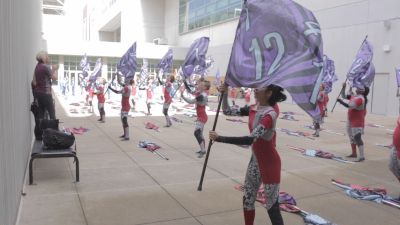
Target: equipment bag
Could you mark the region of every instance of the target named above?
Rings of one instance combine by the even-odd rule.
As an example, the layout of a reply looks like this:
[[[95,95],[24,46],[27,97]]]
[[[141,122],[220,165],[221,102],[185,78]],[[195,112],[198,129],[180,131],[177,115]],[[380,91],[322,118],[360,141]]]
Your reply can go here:
[[[74,143],[75,142],[75,138],[73,134],[71,133],[67,133],[60,131],[48,128],[43,131],[43,143],[45,148],[49,150],[53,150],[66,149],[70,148]]]

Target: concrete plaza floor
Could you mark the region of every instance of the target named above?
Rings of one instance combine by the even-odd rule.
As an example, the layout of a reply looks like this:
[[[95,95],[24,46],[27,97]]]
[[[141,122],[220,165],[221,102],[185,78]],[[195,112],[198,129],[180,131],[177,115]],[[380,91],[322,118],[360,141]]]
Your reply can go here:
[[[118,117],[107,118],[106,123],[99,123],[96,116],[67,118],[65,111],[57,104],[57,115],[62,122],[63,127],[85,127],[91,129],[86,134],[76,136],[81,169],[80,182],[75,183],[75,167],[71,159],[37,159],[34,164],[34,185],[26,185],[18,225],[137,225],[141,224],[162,225],[235,225],[244,224],[242,217],[242,193],[234,189],[235,185],[243,182],[251,151],[237,146],[215,143],[212,149],[202,191],[197,191],[198,184],[204,159],[197,159],[195,152],[199,148],[193,135],[194,119],[181,115],[176,116],[184,121],[175,124],[170,128],[164,128],[164,117],[158,116],[129,118],[131,140],[122,142],[118,137],[122,132],[121,123]],[[317,214],[339,225],[400,225],[400,210],[381,204],[353,199],[345,195],[344,191],[331,184],[332,177],[346,182],[372,186],[384,186],[388,191],[389,195],[396,196],[400,195],[400,185],[388,169],[389,149],[377,146],[376,144],[391,144],[391,129],[394,129],[396,118],[368,114],[367,119],[368,123],[381,125],[385,127],[366,127],[364,138],[367,161],[360,163],[348,164],[324,159],[307,157],[296,151],[289,149],[288,145],[328,151],[343,157],[351,152],[348,137],[340,134],[345,132],[346,111],[340,105],[334,113],[330,113],[323,126],[336,134],[321,131],[321,137],[314,140],[302,137],[290,136],[277,130],[277,147],[282,161],[281,190],[289,193],[296,198],[298,206],[303,210]],[[277,127],[312,133],[303,125],[311,125],[311,119],[295,105],[280,103],[281,112],[292,111],[300,114],[293,116],[300,121],[279,120]],[[225,116],[221,116],[218,122],[217,131],[223,135],[248,135],[247,124],[227,121]],[[154,141],[162,147],[159,151],[171,160],[167,161],[150,152],[136,147],[140,139]],[[256,217],[256,224],[270,224],[266,210],[257,202]],[[304,224],[300,216],[282,212],[286,225],[299,225]],[[161,127],[160,132],[145,129],[144,124],[147,120]],[[205,137],[212,126],[214,116],[210,116],[205,129]],[[215,107],[215,103],[211,103],[210,107]]]

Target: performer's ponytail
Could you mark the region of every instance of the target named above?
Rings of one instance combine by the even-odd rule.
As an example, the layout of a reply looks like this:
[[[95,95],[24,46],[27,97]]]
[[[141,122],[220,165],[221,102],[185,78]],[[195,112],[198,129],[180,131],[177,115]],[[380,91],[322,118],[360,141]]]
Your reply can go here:
[[[287,98],[287,97],[283,92],[283,88],[279,86],[272,84],[268,86],[267,89],[268,90],[272,91],[272,94],[268,101],[268,102],[270,106],[274,106],[277,102],[282,102],[286,100]]]

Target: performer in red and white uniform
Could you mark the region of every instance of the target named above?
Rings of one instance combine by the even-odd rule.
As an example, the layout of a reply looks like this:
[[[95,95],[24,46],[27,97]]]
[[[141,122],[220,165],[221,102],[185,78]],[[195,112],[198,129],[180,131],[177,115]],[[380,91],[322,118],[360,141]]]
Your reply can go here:
[[[165,127],[169,127],[172,126],[172,123],[170,118],[168,114],[168,112],[171,102],[172,104],[172,99],[174,95],[174,93],[173,82],[175,81],[175,77],[173,75],[169,75],[171,76],[168,76],[166,82],[162,82],[160,78],[158,76],[157,78],[160,84],[163,85],[164,104],[163,105],[163,113],[166,119],[166,123]]]
[[[389,163],[389,167],[391,171],[396,177],[399,181],[400,183],[400,116],[397,121],[397,123],[393,136],[393,146],[391,152]],[[400,197],[399,195],[399,199],[400,201]]]
[[[153,82],[154,81],[150,80],[149,79],[148,84],[146,88],[146,104],[148,112],[147,115],[152,115],[151,112],[151,106],[153,99]]]
[[[346,104],[342,99],[338,98],[338,102],[347,108],[348,108],[348,113],[347,130],[350,141],[351,142],[352,154],[347,157],[352,157],[357,158],[357,152],[356,148],[358,147],[360,153],[359,157],[356,161],[360,162],[365,160],[364,151],[364,144],[361,137],[364,133],[365,117],[367,112],[366,110],[367,100],[367,96],[369,92],[369,88],[367,87],[362,88],[358,87],[355,95],[349,95],[345,96],[344,92],[341,93],[342,97],[347,99],[350,101]]]
[[[283,220],[280,212],[279,203],[279,192],[281,168],[281,162],[280,157],[276,149],[276,124],[279,112],[278,108],[273,107],[277,105],[276,103],[286,100],[286,96],[281,87],[274,85],[270,85],[267,87],[254,90],[256,99],[258,104],[247,107],[240,108],[240,115],[249,115],[249,125],[250,135],[241,137],[231,137],[221,136],[214,131],[210,131],[210,139],[215,141],[220,142],[238,145],[252,145],[252,155],[247,170],[244,186],[243,204],[245,225],[253,225],[255,216],[255,203],[260,185],[263,184],[266,201],[266,207],[271,221],[273,225],[283,225]],[[224,112],[229,112],[229,110],[224,110]]]
[[[121,102],[121,118],[124,134],[119,137],[123,139],[121,140],[129,140],[129,129],[128,120],[127,122],[129,112],[131,107],[130,108],[129,100],[131,93],[132,85],[134,82],[133,78],[132,80],[128,80],[124,82],[126,83],[121,85],[124,87],[122,89],[118,91],[109,86],[110,91],[111,90],[115,93],[120,94],[122,95]]]
[[[321,84],[320,87],[319,93],[317,99],[317,105],[319,109],[320,113],[320,118],[313,121],[315,132],[313,135],[315,137],[319,137],[320,127],[320,126],[323,122],[323,120],[325,113],[325,107],[326,95],[324,90],[325,88],[324,84]]]
[[[200,151],[196,152],[200,159],[206,153],[205,148],[205,140],[203,134],[204,126],[208,119],[206,112],[206,108],[208,101],[208,97],[207,92],[210,87],[210,82],[204,78],[200,78],[196,85],[196,89],[193,93],[186,81],[183,81],[187,91],[196,97],[194,99],[190,99],[185,97],[182,92],[182,97],[187,103],[191,104],[195,104],[196,109],[197,119],[195,127],[194,135],[197,140],[200,147]]]
[[[94,89],[94,94],[96,94],[98,101],[98,108],[100,116],[100,118],[98,121],[105,123],[105,113],[104,106],[105,100],[104,89],[106,82],[107,81],[103,78],[98,78],[98,79],[96,82]]]
[[[230,89],[230,92],[229,96],[232,102],[232,105],[236,105],[235,103],[237,96],[237,89],[233,87]]]
[[[251,88],[247,88],[245,92],[245,105],[250,105],[251,96],[251,92],[252,92]]]

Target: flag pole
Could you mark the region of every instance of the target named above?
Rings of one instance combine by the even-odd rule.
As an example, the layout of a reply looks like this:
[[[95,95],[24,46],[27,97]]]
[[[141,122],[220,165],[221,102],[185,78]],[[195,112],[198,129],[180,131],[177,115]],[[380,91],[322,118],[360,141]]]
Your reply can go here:
[[[210,138],[207,151],[205,159],[203,166],[202,172],[199,185],[197,190],[200,191],[202,191],[202,186],[207,165],[208,161],[208,160],[213,142]],[[213,126],[212,131],[215,131],[219,115],[220,110],[222,103],[223,98],[222,96],[224,96],[224,91],[220,92],[220,98],[218,104],[216,115],[215,117]]]
[[[345,86],[344,85],[339,93],[338,97],[336,98],[335,103],[331,111],[332,112],[333,112],[338,101],[337,100],[340,96],[342,92],[346,90],[344,90],[345,88]],[[360,47],[358,51],[357,50],[357,54],[358,52],[361,48],[363,44],[367,39],[368,38],[368,34],[367,34]],[[345,83],[347,82],[348,78],[346,77]],[[350,69],[351,71],[351,66]]]

